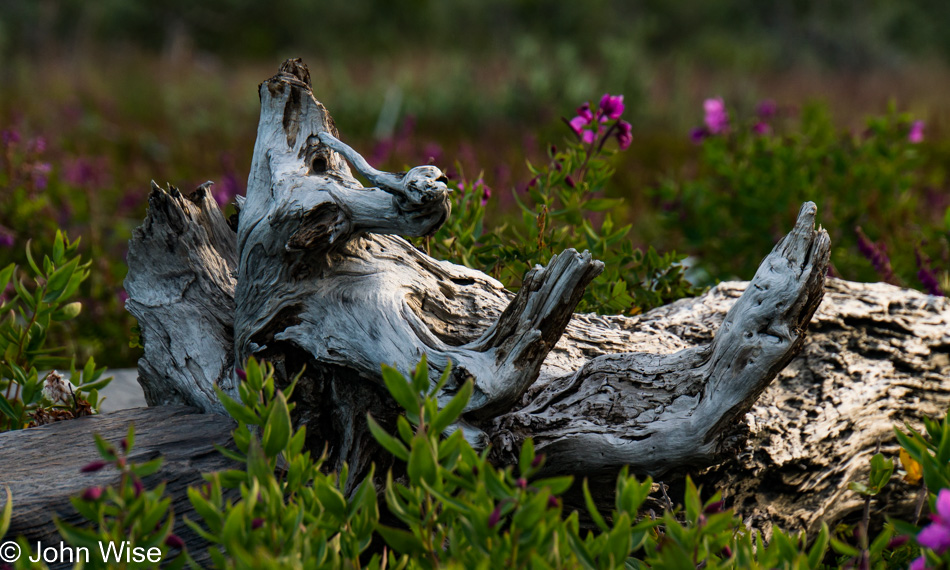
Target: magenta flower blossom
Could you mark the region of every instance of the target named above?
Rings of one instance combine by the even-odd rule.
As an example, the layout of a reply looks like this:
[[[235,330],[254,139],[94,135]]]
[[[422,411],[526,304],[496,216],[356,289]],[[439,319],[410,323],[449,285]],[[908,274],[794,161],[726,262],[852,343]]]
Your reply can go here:
[[[915,144],[922,142],[924,139],[924,134],[925,122],[921,120],[917,120],[912,123],[908,136],[908,142]]]
[[[570,127],[581,139],[586,144],[594,144],[604,131],[601,124],[617,119],[616,125],[619,130],[616,134],[618,142],[622,150],[628,147],[632,138],[630,125],[624,121],[618,121],[625,108],[623,101],[623,95],[612,95],[605,93],[600,102],[598,109],[594,112],[587,101],[577,109],[577,115],[567,122]],[[608,127],[608,133],[612,132],[613,127]]]
[[[488,521],[488,527],[492,528],[498,524],[501,518],[501,505],[497,505],[490,514]]]
[[[925,570],[927,569],[925,556],[920,556],[912,562],[910,566],[909,565],[909,570]]]
[[[164,541],[165,545],[171,547],[169,548],[183,549],[185,545],[183,540],[175,534],[169,534]]]
[[[63,179],[73,186],[89,188],[96,188],[105,185],[107,173],[106,163],[103,158],[88,159],[80,157],[68,163],[63,170]]]
[[[771,126],[765,122],[761,121],[754,124],[752,128],[753,133],[760,135],[766,135],[771,133]]]
[[[486,184],[484,182],[483,178],[479,178],[473,185],[473,190],[476,191],[481,188],[481,205],[485,206],[492,195],[492,191],[490,187]]]
[[[724,132],[729,128],[729,117],[722,98],[711,98],[704,101],[704,114],[705,112],[704,122],[710,133],[717,134]]]
[[[263,526],[264,522],[263,518],[258,517],[252,520],[251,527],[252,530],[255,530]]]
[[[600,108],[605,118],[600,119],[603,121],[619,119],[625,108],[623,101],[624,97],[623,95],[612,96],[608,93],[605,93],[600,102]]]
[[[584,129],[584,127],[591,123],[591,119],[586,118],[583,116],[579,115],[570,120],[569,124],[572,129],[576,134],[581,135]]]
[[[42,162],[35,162],[32,168],[31,176],[34,187],[38,190],[44,190],[48,184],[48,176],[51,170],[51,166],[50,163]]]
[[[98,460],[90,463],[81,468],[80,473],[86,473],[95,472],[100,470],[109,464],[104,461]]]
[[[4,130],[0,133],[0,139],[4,146],[10,146],[16,144],[20,142],[20,135],[18,131],[14,128],[10,129]]]
[[[0,247],[10,248],[14,246],[15,240],[15,236],[12,230],[2,226],[0,226]]]
[[[44,153],[47,147],[47,143],[44,137],[41,136],[36,138],[31,141],[31,151],[38,155]]]
[[[772,100],[763,100],[758,104],[756,114],[761,119],[766,120],[776,115],[778,110],[776,103]]]
[[[81,497],[83,500],[90,501],[94,501],[99,499],[102,495],[102,488],[94,486],[86,489],[83,493]]]
[[[694,128],[690,133],[690,140],[695,144],[701,144],[706,137],[710,135],[710,132],[705,128]]]
[[[632,126],[627,122],[622,120],[618,122],[617,140],[621,150],[626,150],[632,142]]]
[[[932,523],[921,531],[917,536],[917,540],[920,545],[933,550],[938,554],[942,554],[950,548],[950,489],[941,489],[936,500],[936,513],[931,515]]]
[[[582,118],[587,122],[584,124],[589,124],[594,118],[593,112],[591,111],[589,102],[585,102],[584,104],[577,108],[577,112],[578,118]]]

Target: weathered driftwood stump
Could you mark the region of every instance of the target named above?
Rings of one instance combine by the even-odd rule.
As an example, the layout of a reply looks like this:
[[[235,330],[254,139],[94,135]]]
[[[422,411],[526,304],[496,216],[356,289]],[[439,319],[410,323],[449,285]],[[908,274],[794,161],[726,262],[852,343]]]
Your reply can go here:
[[[509,461],[528,436],[547,457],[550,472],[611,475],[628,463],[636,472],[661,476],[684,467],[709,465],[733,450],[745,435],[739,421],[775,376],[803,346],[805,328],[821,300],[829,245],[826,232],[815,229],[815,204],[804,205],[792,232],[766,257],[748,289],[728,313],[712,342],[670,353],[657,349],[663,338],[652,339],[647,350],[636,344],[638,319],[572,314],[586,286],[603,268],[587,254],[569,250],[530,272],[515,295],[481,272],[428,257],[400,237],[432,234],[450,214],[447,186],[440,170],[427,165],[399,175],[377,171],[342,141],[326,109],[314,98],[306,66],[292,59],[259,87],[261,114],[246,198],[240,200],[236,237],[203,187],[187,198],[173,188],[153,187],[148,220],[135,234],[129,251],[128,308],[140,322],[146,351],[139,370],[149,403],[182,403],[220,412],[211,387],[234,388],[234,365],[253,355],[274,362],[283,381],[307,366],[297,394],[297,421],[308,424],[313,449],[329,444],[331,465],[347,461],[355,478],[381,457],[364,423],[367,411],[384,421],[397,413],[381,383],[380,365],[386,363],[408,373],[426,353],[434,380],[451,361],[453,373],[441,396],[448,399],[468,377],[474,380],[475,392],[459,426],[478,448],[492,443],[496,460]],[[373,185],[366,189],[351,175],[351,166]]]
[[[342,141],[326,109],[314,98],[307,69],[298,61],[287,61],[276,76],[260,84],[261,116],[246,199],[240,200],[236,232],[229,229],[204,187],[187,198],[176,190],[153,187],[148,220],[132,239],[128,307],[139,320],[147,350],[139,370],[150,403],[184,403],[219,412],[211,386],[234,389],[234,365],[252,355],[273,361],[284,381],[306,365],[298,396],[298,422],[309,424],[314,449],[329,445],[332,463],[348,462],[356,478],[374,461],[388,465],[364,426],[367,411],[384,421],[396,415],[395,405],[381,387],[380,364],[386,363],[408,372],[425,353],[435,378],[451,362],[455,373],[442,394],[446,399],[470,376],[476,389],[460,426],[477,447],[491,444],[496,461],[510,461],[527,436],[548,456],[548,471],[609,479],[626,463],[636,472],[669,479],[729,459],[710,478],[740,499],[758,495],[727,474],[742,472],[735,455],[758,476],[776,466],[779,480],[789,468],[779,458],[764,462],[762,453],[803,458],[794,469],[822,468],[830,479],[814,500],[840,515],[827,499],[843,497],[850,475],[858,476],[867,453],[893,424],[914,414],[880,414],[870,432],[849,428],[854,437],[842,446],[841,429],[818,456],[800,435],[819,426],[808,414],[774,405],[764,417],[755,401],[805,344],[805,328],[821,301],[829,245],[827,235],[814,227],[816,206],[805,204],[793,229],[766,258],[743,293],[722,285],[700,300],[689,300],[634,318],[572,314],[585,286],[601,271],[599,262],[569,249],[530,273],[516,295],[480,272],[428,257],[400,237],[430,234],[450,215],[445,181],[436,167],[417,167],[404,174],[380,173]],[[795,385],[776,386],[777,402],[828,407],[816,393],[834,399],[844,389],[810,385],[824,375],[798,364]],[[865,326],[860,332],[874,334],[874,319],[851,320],[834,312],[850,305],[839,302],[829,308],[832,318]],[[812,526],[817,516],[792,515],[793,505],[775,514],[791,525]],[[940,326],[946,326],[946,307],[929,298]],[[945,338],[920,353],[945,354]],[[818,489],[787,484],[779,494]],[[351,167],[372,184],[368,189],[356,182]],[[861,420],[859,411],[849,410],[845,422]],[[820,346],[834,355],[834,340]],[[839,355],[856,349],[837,347]]]

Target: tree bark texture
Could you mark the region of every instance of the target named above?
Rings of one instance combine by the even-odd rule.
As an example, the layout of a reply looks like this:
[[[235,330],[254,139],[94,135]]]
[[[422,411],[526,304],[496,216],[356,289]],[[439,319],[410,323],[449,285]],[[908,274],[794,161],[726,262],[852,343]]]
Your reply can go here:
[[[261,116],[246,198],[239,199],[236,232],[226,224],[204,185],[189,197],[153,185],[147,221],[135,234],[130,248],[127,307],[140,322],[145,349],[139,372],[149,403],[186,403],[208,411],[220,411],[212,387],[233,391],[236,381],[233,366],[251,355],[273,361],[283,382],[307,366],[296,391],[296,421],[308,425],[309,446],[320,451],[327,442],[332,466],[348,461],[354,482],[375,461],[380,473],[388,466],[364,424],[367,411],[390,426],[398,411],[381,384],[380,364],[393,365],[407,374],[426,353],[434,380],[451,361],[453,374],[439,398],[449,399],[463,382],[472,378],[476,390],[459,426],[476,448],[491,444],[495,461],[510,462],[527,436],[548,456],[548,471],[609,479],[626,463],[637,473],[668,479],[727,460],[726,464],[705,475],[739,499],[753,494],[741,477],[766,477],[811,465],[832,468],[838,442],[848,441],[852,470],[794,491],[813,492],[818,505],[846,487],[845,474],[858,473],[866,461],[867,432],[879,437],[912,410],[877,399],[838,409],[849,388],[860,398],[899,389],[883,371],[877,391],[853,388],[855,373],[831,376],[813,346],[870,375],[888,368],[883,347],[867,353],[857,348],[877,338],[882,347],[891,342],[883,335],[926,325],[945,336],[932,342],[935,359],[946,358],[947,310],[940,300],[898,290],[833,281],[829,289],[837,299],[819,312],[821,327],[841,328],[832,340],[813,339],[802,358],[806,328],[822,299],[829,246],[826,232],[815,228],[816,207],[805,203],[792,230],[765,259],[750,284],[722,284],[705,295],[632,317],[572,314],[584,289],[603,267],[587,254],[568,250],[530,272],[515,295],[481,272],[429,257],[398,236],[430,235],[450,214],[447,186],[439,169],[425,165],[400,174],[377,171],[343,141],[327,110],[314,97],[305,65],[289,59],[277,75],[260,84]],[[849,438],[838,423],[823,440],[814,414],[829,404],[828,417],[845,417]],[[905,310],[901,329],[869,308],[892,305],[878,298],[885,290],[894,296],[893,311]],[[902,361],[932,349],[913,332],[917,354],[901,350]],[[372,185],[365,188],[353,177],[351,167]],[[877,415],[859,411],[865,403],[882,412]],[[935,394],[928,409],[945,407]]]

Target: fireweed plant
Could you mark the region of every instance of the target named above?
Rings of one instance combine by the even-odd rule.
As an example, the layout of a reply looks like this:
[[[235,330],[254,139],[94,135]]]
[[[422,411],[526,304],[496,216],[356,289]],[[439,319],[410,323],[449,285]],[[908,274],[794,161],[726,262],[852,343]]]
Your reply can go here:
[[[0,431],[13,430],[91,414],[97,410],[99,403],[98,391],[112,380],[103,376],[104,368],[96,368],[94,359],[90,357],[81,371],[77,371],[74,357],[65,357],[66,347],[48,347],[49,334],[60,324],[78,316],[82,308],[81,302],[71,300],[81,284],[89,275],[89,262],[83,263],[76,253],[80,240],[71,241],[61,232],[57,230],[50,253],[34,259],[29,241],[26,246],[27,271],[11,264],[0,270],[0,375]],[[56,367],[70,369],[68,382],[56,371]]]
[[[825,108],[812,104],[799,111],[779,107],[771,101],[761,102],[752,117],[734,121],[721,97],[705,100],[703,126],[693,130],[689,137],[698,145],[698,164],[688,179],[669,178],[653,191],[661,204],[667,232],[682,236],[682,248],[696,257],[696,271],[690,274],[701,284],[752,275],[761,257],[781,235],[803,201],[815,201],[832,241],[832,274],[860,281],[884,281],[941,295],[950,290],[950,208],[937,190],[944,177],[933,165],[933,153],[925,143],[925,124],[891,108],[884,117],[869,119],[863,132],[845,132],[835,127]]]
[[[199,519],[185,523],[209,544],[210,564],[216,568],[582,568],[731,569],[908,568],[946,568],[950,563],[950,419],[925,420],[922,433],[907,425],[896,430],[904,482],[892,483],[898,462],[879,453],[872,456],[868,480],[852,482],[849,488],[866,500],[862,518],[854,525],[841,524],[832,532],[824,523],[812,537],[774,529],[769,540],[744,526],[742,513],[729,508],[719,493],[707,494],[687,479],[682,503],[674,506],[649,478],[641,480],[624,470],[618,475],[612,512],[600,513],[584,480],[578,484],[571,476],[543,477],[545,457],[525,440],[516,465],[497,467],[487,461],[489,451],[475,452],[455,425],[473,390],[469,382],[440,410],[436,396],[448,373],[432,388],[424,358],[407,379],[393,368],[382,367],[385,386],[402,411],[392,434],[367,416],[371,435],[401,465],[398,477],[390,470],[380,490],[372,487],[373,470],[347,494],[348,468],[328,473],[323,458],[304,450],[306,427],[293,428],[291,397],[296,381],[284,390],[276,389],[272,365],[248,360],[237,400],[219,392],[222,403],[238,423],[232,448],[218,448],[240,467],[205,475],[206,483],[187,492]],[[121,474],[118,486],[91,486],[71,502],[92,526],[56,523],[68,545],[83,546],[112,541],[161,550],[163,565],[199,567],[172,529],[173,515],[162,484],[146,491],[141,479],[160,473],[161,457],[140,465],[127,461],[135,436],[132,427],[118,447],[96,436],[100,459],[83,466],[82,473],[114,468]],[[896,484],[914,485],[932,514],[920,524],[888,518],[879,534],[869,535],[870,508],[885,486]],[[563,495],[574,485],[585,505],[583,515],[565,504]],[[13,502],[9,494],[0,515],[0,537],[9,527]],[[91,567],[112,568],[153,566],[96,562]],[[664,509],[659,515],[645,506],[650,495]],[[30,566],[25,555],[13,568],[43,568],[42,563]],[[378,496],[383,499],[387,515],[383,523]],[[20,545],[27,554],[30,546],[21,537]]]
[[[660,255],[650,246],[646,252],[634,247],[628,237],[632,225],[616,226],[612,212],[623,209],[624,199],[604,197],[604,188],[614,173],[610,160],[617,152],[627,150],[632,140],[632,126],[621,118],[624,111],[623,95],[605,94],[595,109],[588,102],[579,107],[575,118],[563,120],[573,135],[560,150],[552,144],[548,149],[548,163],[542,166],[527,164],[533,177],[522,192],[513,192],[521,213],[521,224],[507,223],[491,229],[485,227],[485,206],[492,193],[480,174],[474,183],[463,179],[453,197],[453,215],[435,235],[422,241],[421,245],[434,255],[480,269],[497,278],[510,289],[517,289],[525,273],[536,264],[544,265],[556,254],[566,249],[589,250],[595,258],[604,262],[605,270],[587,289],[577,311],[611,314],[624,313],[633,314],[699,293],[685,278],[681,257],[672,252]]]

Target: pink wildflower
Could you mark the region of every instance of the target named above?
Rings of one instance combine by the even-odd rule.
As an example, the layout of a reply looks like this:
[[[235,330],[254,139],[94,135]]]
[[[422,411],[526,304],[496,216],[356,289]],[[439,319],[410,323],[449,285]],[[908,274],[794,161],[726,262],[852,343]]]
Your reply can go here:
[[[612,96],[608,93],[605,93],[600,102],[600,109],[607,119],[614,120],[619,119],[625,108],[623,101],[624,97],[623,95]]]
[[[704,100],[704,111],[705,113],[704,122],[711,134],[716,134],[724,132],[729,128],[729,117],[722,98],[712,98]]]
[[[938,554],[942,554],[950,548],[950,489],[942,489],[938,494],[936,501],[936,509],[937,513],[931,515],[932,523],[921,531],[917,537],[918,542],[921,546],[932,549]]]

